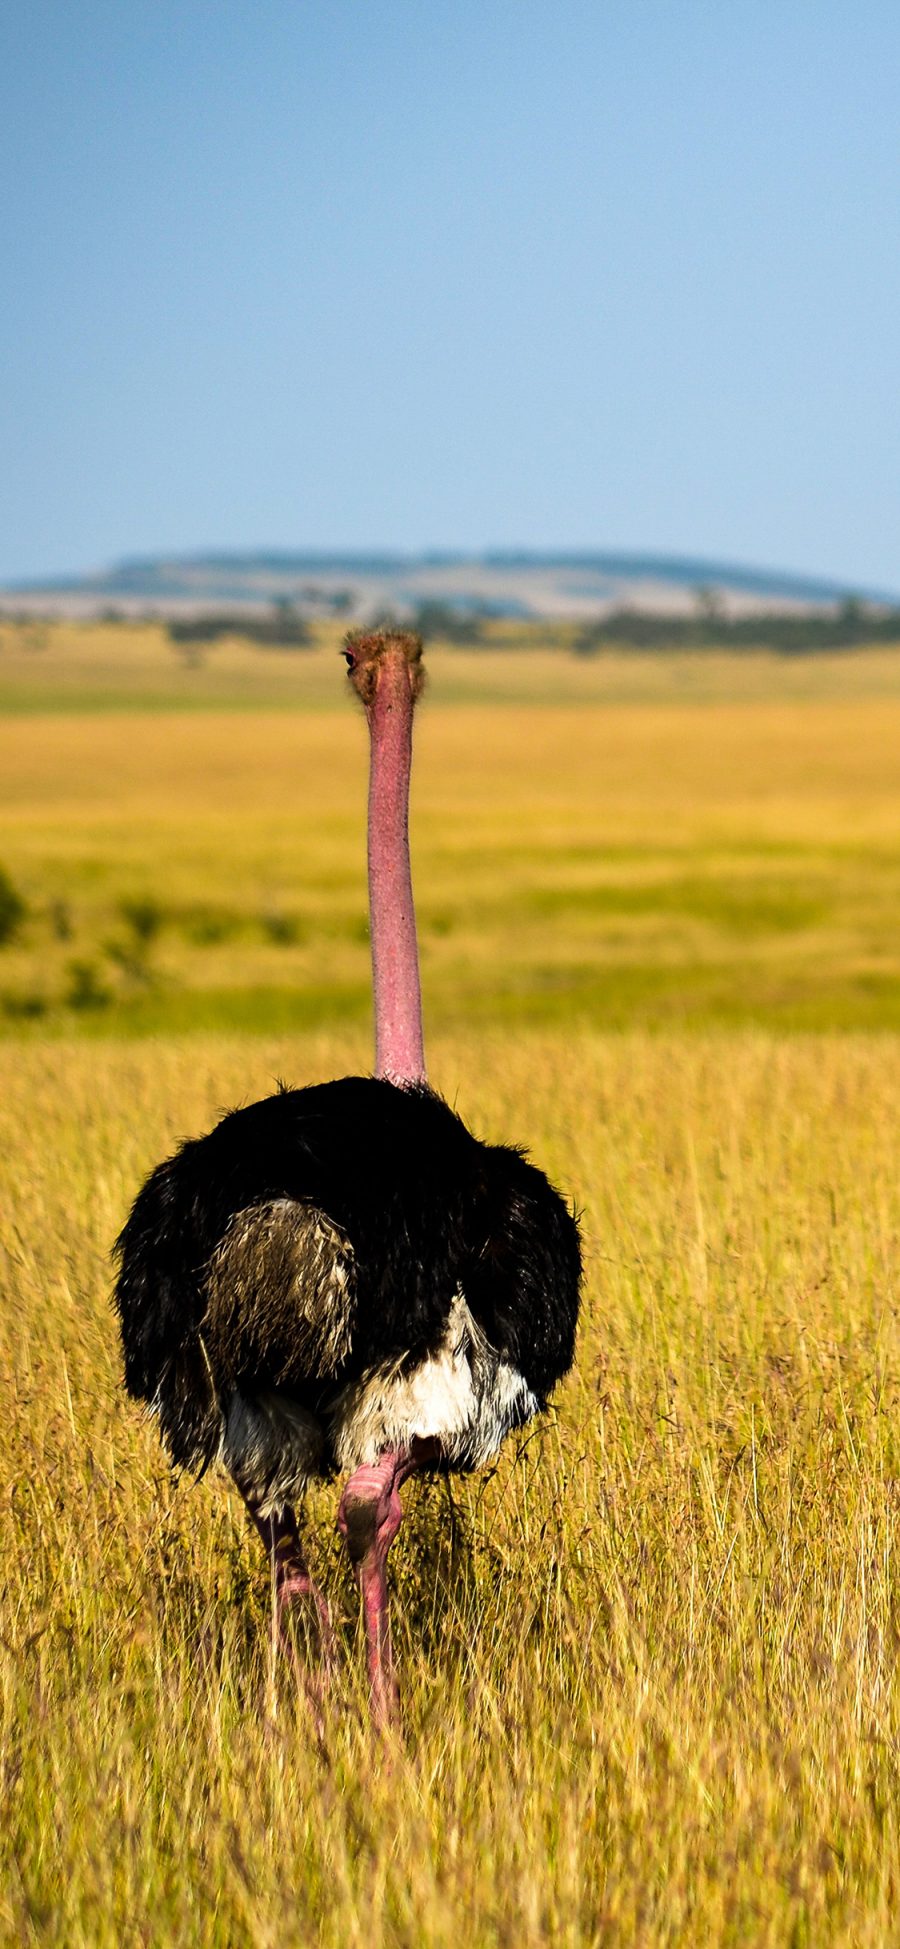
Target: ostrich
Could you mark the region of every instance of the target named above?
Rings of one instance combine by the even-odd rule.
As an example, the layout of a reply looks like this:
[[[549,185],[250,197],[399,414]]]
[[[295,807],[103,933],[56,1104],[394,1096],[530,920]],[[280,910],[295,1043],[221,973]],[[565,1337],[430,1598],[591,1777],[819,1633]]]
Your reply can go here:
[[[365,1628],[373,1719],[384,1725],[397,1703],[388,1621],[387,1557],[403,1518],[399,1490],[414,1471],[468,1471],[494,1456],[506,1434],[539,1412],[572,1362],[581,1272],[578,1228],[562,1197],[520,1149],[481,1143],[426,1081],[407,823],[413,714],[424,676],[417,636],[389,632],[349,634],[344,651],[350,683],[364,706],[370,735],[368,862],[377,1072],[280,1092],[232,1113],[155,1169],[139,1192],[116,1245],[119,1267],[115,1291],[128,1393],[154,1410],[172,1464],[201,1473],[216,1459],[229,1471],[271,1558],[279,1621],[298,1598],[317,1610],[326,1652],[329,1614],[307,1567],[297,1514],[311,1479],[345,1473],[337,1521],[358,1578]]]

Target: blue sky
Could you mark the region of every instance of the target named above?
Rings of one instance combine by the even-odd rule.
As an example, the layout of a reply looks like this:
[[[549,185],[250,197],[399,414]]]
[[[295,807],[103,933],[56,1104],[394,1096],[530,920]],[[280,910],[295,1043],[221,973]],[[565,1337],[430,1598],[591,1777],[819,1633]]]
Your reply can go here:
[[[0,41],[0,369],[0,578],[88,569],[124,554],[214,546],[655,548],[815,572],[900,591],[900,10],[895,3],[771,0],[431,0],[82,0],[78,7],[35,0],[5,9]]]

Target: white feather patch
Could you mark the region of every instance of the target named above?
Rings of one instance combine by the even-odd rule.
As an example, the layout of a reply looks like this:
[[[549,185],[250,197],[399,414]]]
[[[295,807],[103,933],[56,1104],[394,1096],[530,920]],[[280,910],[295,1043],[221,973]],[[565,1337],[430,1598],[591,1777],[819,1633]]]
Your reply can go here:
[[[384,1450],[406,1448],[415,1439],[437,1439],[445,1462],[465,1467],[480,1466],[495,1455],[507,1433],[537,1413],[539,1404],[522,1375],[489,1344],[459,1291],[452,1302],[443,1339],[436,1353],[405,1373],[400,1364],[382,1365],[340,1390],[323,1411],[329,1434],[327,1446],[342,1472],[375,1462]],[[221,1458],[242,1491],[254,1501],[263,1517],[300,1503],[311,1479],[328,1466],[325,1429],[318,1419],[281,1391],[269,1390],[250,1398],[234,1392],[227,1408]]]
[[[452,1301],[444,1338],[436,1353],[406,1373],[397,1365],[378,1367],[340,1391],[328,1412],[331,1443],[341,1469],[352,1470],[374,1461],[384,1449],[406,1447],[414,1439],[437,1438],[445,1461],[466,1466],[480,1465],[496,1454],[506,1433],[537,1412],[539,1403],[520,1373],[496,1353],[475,1321],[460,1291]]]

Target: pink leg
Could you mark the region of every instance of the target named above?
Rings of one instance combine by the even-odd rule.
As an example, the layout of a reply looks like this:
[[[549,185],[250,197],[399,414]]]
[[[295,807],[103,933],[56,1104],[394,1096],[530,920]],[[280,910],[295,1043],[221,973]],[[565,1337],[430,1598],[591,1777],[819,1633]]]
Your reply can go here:
[[[277,1515],[261,1516],[258,1509],[249,1498],[244,1497],[248,1512],[266,1548],[273,1571],[277,1622],[280,1642],[286,1646],[290,1643],[287,1622],[290,1609],[301,1600],[314,1608],[318,1618],[321,1648],[327,1662],[334,1646],[329,1606],[311,1576],[305,1559],[294,1510],[286,1509]]]
[[[387,1584],[387,1555],[401,1525],[403,1512],[398,1491],[405,1480],[418,1468],[433,1458],[432,1444],[416,1442],[411,1450],[386,1450],[375,1463],[359,1468],[346,1483],[339,1507],[338,1524],[359,1579],[365,1625],[373,1723],[383,1729],[395,1716],[398,1700],[391,1645]]]

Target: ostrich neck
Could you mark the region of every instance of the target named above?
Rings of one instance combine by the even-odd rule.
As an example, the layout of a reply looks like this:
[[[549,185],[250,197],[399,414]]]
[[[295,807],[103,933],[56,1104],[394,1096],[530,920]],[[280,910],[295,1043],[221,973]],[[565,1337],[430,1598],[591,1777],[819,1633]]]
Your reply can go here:
[[[374,995],[377,1075],[401,1083],[426,1081],[419,968],[409,849],[408,810],[412,746],[413,701],[405,659],[391,657],[384,660],[370,712],[371,758],[369,793],[368,855],[370,923]]]

